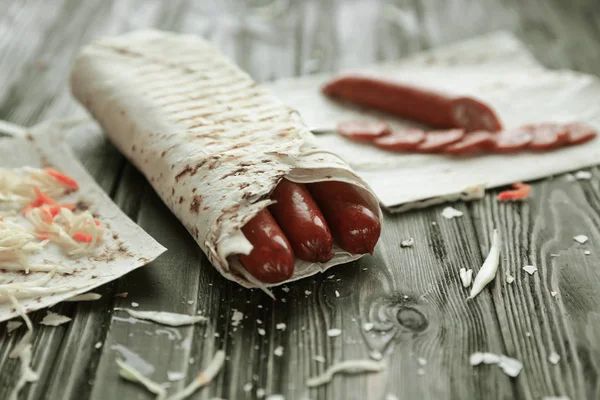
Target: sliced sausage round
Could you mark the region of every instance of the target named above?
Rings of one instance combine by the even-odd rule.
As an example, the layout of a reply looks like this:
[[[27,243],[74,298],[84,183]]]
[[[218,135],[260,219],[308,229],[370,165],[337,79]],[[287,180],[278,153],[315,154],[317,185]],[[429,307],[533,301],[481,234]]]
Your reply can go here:
[[[464,130],[460,129],[454,129],[450,130],[432,131],[426,133],[425,140],[416,147],[414,151],[427,153],[434,152],[442,152],[448,146],[461,140],[464,135]]]
[[[466,133],[461,140],[444,148],[443,152],[450,154],[458,154],[471,153],[492,148],[494,146],[496,133],[494,134],[488,131],[476,131],[472,132]]]
[[[373,142],[375,146],[383,149],[395,151],[402,151],[411,150],[417,147],[422,142],[425,140],[426,135],[423,130],[415,129],[407,129],[403,130],[395,130],[389,135],[377,138]]]
[[[577,144],[583,143],[593,139],[598,135],[595,129],[589,125],[582,123],[572,123],[565,126],[568,132],[568,143],[572,145]]]
[[[528,129],[532,132],[533,137],[528,147],[535,150],[545,150],[554,149],[562,146],[568,144],[569,140],[569,133],[565,125],[553,123],[540,123],[542,124],[529,125],[523,128]]]
[[[380,121],[346,121],[338,124],[337,131],[341,136],[354,140],[370,140],[390,134],[390,129],[387,123]]]
[[[495,135],[495,142],[493,148],[494,151],[499,152],[514,152],[526,148],[533,138],[531,130],[525,127],[522,127],[505,130],[500,132]]]

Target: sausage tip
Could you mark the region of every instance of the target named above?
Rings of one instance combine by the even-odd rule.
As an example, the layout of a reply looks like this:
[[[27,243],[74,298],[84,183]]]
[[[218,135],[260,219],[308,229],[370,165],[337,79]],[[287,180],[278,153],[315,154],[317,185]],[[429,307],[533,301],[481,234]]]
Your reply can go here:
[[[302,255],[301,259],[311,262],[318,262],[323,263],[329,261],[335,255],[332,251],[333,241],[330,236],[328,240],[318,237],[313,240],[305,242],[305,244],[301,246],[298,253]]]
[[[287,239],[267,209],[264,209],[242,227],[242,232],[253,246],[251,253],[247,255],[240,254],[239,257],[243,265],[250,274],[263,283],[279,283],[288,279],[293,275],[295,262],[293,252]]]
[[[373,255],[379,237],[379,233],[378,231],[375,235],[372,231],[368,234],[364,235],[363,240],[363,244],[365,252],[363,253],[368,253],[371,255]]]
[[[319,256],[317,261],[321,263],[323,263],[327,262],[333,258],[334,254],[333,252],[328,252],[330,253],[324,253]]]
[[[373,253],[375,246],[378,241],[381,230],[381,223],[377,214],[370,206],[360,192],[353,185],[343,182],[333,181],[315,182],[309,185],[309,189],[320,207],[330,228],[337,245],[350,253],[359,254]]]

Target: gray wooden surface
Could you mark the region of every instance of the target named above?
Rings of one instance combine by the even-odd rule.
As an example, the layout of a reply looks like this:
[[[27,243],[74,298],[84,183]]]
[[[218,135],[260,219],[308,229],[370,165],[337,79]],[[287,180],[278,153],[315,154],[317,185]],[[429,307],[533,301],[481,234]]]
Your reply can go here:
[[[154,380],[167,382],[167,371],[184,371],[185,380],[172,382],[170,391],[184,386],[221,347],[227,352],[227,363],[214,382],[191,398],[254,399],[263,394],[283,394],[286,399],[374,399],[468,399],[535,399],[561,394],[574,399],[600,399],[600,231],[600,171],[593,169],[591,181],[567,182],[563,175],[535,183],[532,198],[523,204],[498,204],[490,192],[483,201],[454,205],[466,215],[451,222],[440,217],[442,206],[386,218],[382,239],[374,256],[290,286],[289,291],[275,290],[282,300],[275,303],[258,291],[248,291],[221,278],[209,265],[199,249],[142,178],[101,135],[90,132],[68,138],[87,168],[130,216],[170,250],[154,263],[102,288],[100,302],[57,305],[53,310],[74,317],[71,323],[54,328],[35,325],[34,366],[41,374],[40,380],[23,391],[22,399],[151,399],[141,388],[118,378],[114,360],[119,355],[146,368]],[[96,37],[147,27],[197,33],[211,40],[259,81],[346,68],[387,60],[498,29],[514,31],[545,66],[600,74],[600,3],[596,0],[428,0],[198,1],[60,0],[0,1],[0,118],[29,126],[46,118],[82,114],[68,92],[67,75],[78,48]],[[501,276],[474,301],[467,302],[457,274],[462,265],[478,268],[488,251],[491,227],[496,224],[505,234],[500,271],[512,271],[517,280],[510,286]],[[350,377],[336,377],[329,386],[308,390],[304,381],[338,360],[367,357],[374,351],[381,352],[390,365],[385,373]],[[171,329],[129,320],[112,308],[138,302],[141,309],[193,313],[199,311],[211,319],[208,325]],[[476,350],[503,353],[523,361],[524,371],[512,380],[494,366],[470,367],[467,356]],[[18,374],[18,363],[6,356],[23,331],[8,337],[0,325],[0,400],[7,396]],[[415,248],[399,249],[400,239],[415,237]],[[538,265],[539,271],[531,277],[519,269],[526,264]],[[572,237],[584,233],[591,239],[584,247],[573,242]],[[245,315],[237,328],[230,323],[234,309]],[[342,328],[342,336],[332,339],[325,334],[328,328]],[[557,366],[546,359],[553,350],[562,356]],[[376,327],[367,333],[360,326],[370,320]],[[285,349],[282,357],[272,354],[277,345]],[[45,312],[33,313],[33,321],[39,321]],[[284,331],[275,329],[278,322],[287,324]],[[314,359],[315,355],[325,357],[325,364]],[[114,297],[128,291],[128,298]]]

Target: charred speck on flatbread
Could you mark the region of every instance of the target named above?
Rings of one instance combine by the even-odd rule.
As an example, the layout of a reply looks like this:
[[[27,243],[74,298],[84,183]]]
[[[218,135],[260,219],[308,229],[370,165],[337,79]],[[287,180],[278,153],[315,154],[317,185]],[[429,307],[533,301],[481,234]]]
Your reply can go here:
[[[185,175],[191,172],[192,170],[191,166],[190,165],[186,165],[186,166],[179,174],[175,176],[175,181],[177,182]]]
[[[221,179],[224,179],[233,176],[237,176],[241,174],[242,174],[248,170],[246,167],[240,167],[222,176]]]
[[[199,211],[199,207],[201,206],[202,202],[202,196],[196,195],[193,199],[190,206],[190,211],[194,213],[198,213]]]
[[[86,202],[82,201],[78,201],[75,206],[75,209],[78,211],[85,211],[89,209],[89,206]]]

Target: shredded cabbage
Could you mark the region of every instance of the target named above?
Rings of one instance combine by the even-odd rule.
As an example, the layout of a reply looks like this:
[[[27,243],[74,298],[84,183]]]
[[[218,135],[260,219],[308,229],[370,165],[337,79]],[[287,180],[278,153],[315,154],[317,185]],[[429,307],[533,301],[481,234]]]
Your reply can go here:
[[[64,185],[59,181],[47,173],[43,169],[27,167],[19,168],[0,168],[0,215],[13,215],[17,213],[21,210],[28,204],[35,199],[36,195],[34,187],[54,198],[63,196],[66,190]]]

